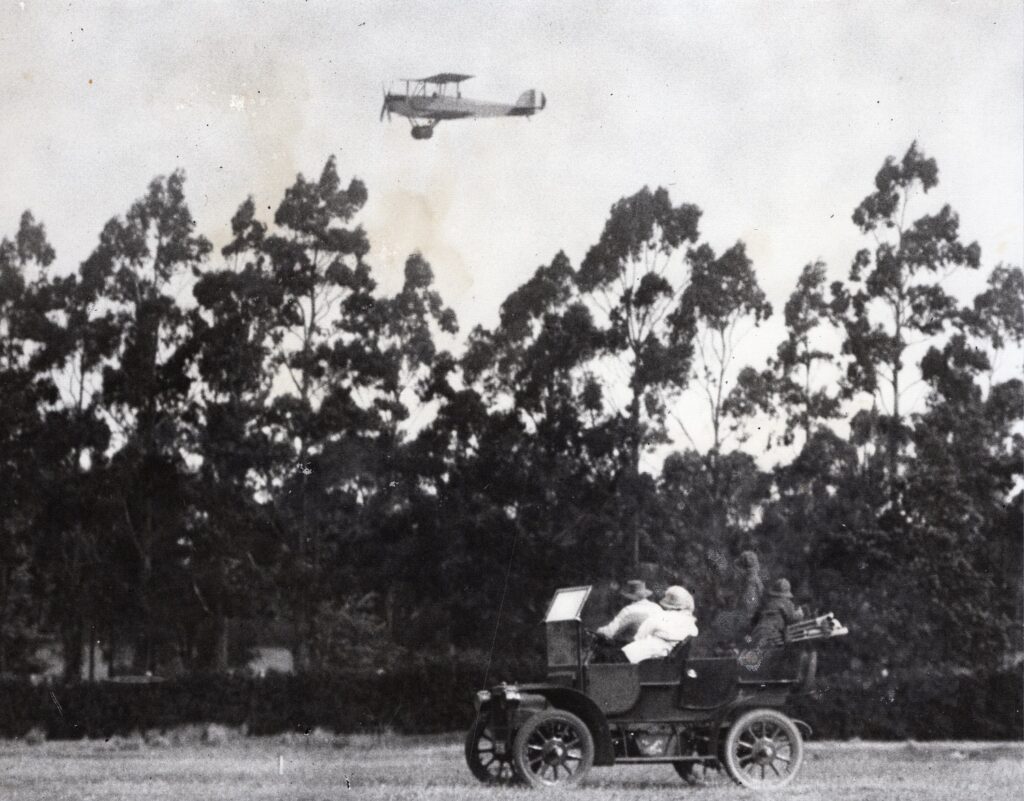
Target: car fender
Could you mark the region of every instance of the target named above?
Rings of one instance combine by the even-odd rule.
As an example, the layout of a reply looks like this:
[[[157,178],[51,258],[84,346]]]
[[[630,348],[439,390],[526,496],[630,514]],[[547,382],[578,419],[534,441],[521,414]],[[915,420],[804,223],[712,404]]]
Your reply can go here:
[[[593,736],[595,748],[594,765],[613,765],[615,760],[610,730],[605,716],[595,702],[580,691],[568,687],[556,685],[536,684],[532,685],[520,685],[520,689],[523,694],[543,696],[551,707],[564,710],[577,716],[585,723]]]

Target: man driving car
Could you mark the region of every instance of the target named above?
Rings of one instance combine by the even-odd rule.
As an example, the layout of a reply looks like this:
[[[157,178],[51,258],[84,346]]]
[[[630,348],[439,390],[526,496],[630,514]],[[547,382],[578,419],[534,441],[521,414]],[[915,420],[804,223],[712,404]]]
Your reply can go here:
[[[631,642],[641,624],[650,616],[661,611],[659,605],[649,600],[653,593],[647,589],[644,580],[629,580],[620,594],[631,602],[619,611],[609,623],[597,629],[596,633],[600,637],[610,641],[625,643]]]

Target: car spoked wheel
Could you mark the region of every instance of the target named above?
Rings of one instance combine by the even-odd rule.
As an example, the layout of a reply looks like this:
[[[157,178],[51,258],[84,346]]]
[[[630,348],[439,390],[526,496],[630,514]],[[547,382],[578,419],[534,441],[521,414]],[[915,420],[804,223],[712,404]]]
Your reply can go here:
[[[773,710],[760,709],[745,713],[732,725],[727,736],[724,755],[727,770],[732,778],[741,785],[757,789],[767,789],[786,785],[793,779],[801,767],[803,758],[803,745],[802,738],[794,722],[784,715]]]
[[[513,749],[514,762],[517,773],[525,781],[534,787],[562,785],[577,782],[584,776],[593,764],[594,752],[593,738],[588,728],[577,716],[563,710],[546,710],[530,717],[522,726],[516,736]]]
[[[681,733],[678,751],[680,756],[699,756],[703,757],[708,754],[710,739],[710,734],[707,730],[697,729]],[[689,761],[672,763],[674,770],[687,784],[695,785],[705,783],[708,777],[708,766],[706,762]]]
[[[470,770],[477,779],[485,784],[504,785],[516,783],[518,779],[513,764],[511,755],[505,752],[505,743],[497,741],[486,717],[481,716],[477,718],[467,735],[465,746],[465,757]]]

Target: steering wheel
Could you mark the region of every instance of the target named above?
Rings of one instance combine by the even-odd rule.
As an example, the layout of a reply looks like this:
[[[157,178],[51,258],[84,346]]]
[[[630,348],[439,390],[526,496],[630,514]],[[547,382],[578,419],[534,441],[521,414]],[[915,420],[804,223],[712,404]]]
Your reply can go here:
[[[595,630],[584,627],[582,630],[584,635],[583,639],[586,646],[591,647],[598,645],[612,645],[617,644],[615,640],[604,635]]]
[[[588,664],[592,662],[601,647],[608,649],[617,648],[622,644],[615,640],[588,628],[583,628],[583,651],[584,663]]]
[[[582,655],[584,664],[589,664],[593,659],[598,645],[604,641],[604,638],[595,631],[586,627],[582,627]]]

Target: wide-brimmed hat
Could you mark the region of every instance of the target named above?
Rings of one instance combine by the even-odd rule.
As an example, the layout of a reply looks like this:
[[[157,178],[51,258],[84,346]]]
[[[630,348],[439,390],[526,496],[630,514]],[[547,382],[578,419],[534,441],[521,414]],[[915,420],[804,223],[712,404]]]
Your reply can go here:
[[[620,594],[628,599],[636,601],[650,597],[653,593],[647,589],[644,580],[630,580],[626,582],[626,587],[621,590]]]
[[[677,610],[692,611],[694,608],[694,601],[692,596],[687,590],[680,586],[670,586],[659,603],[665,610]]]
[[[791,586],[789,581],[783,578],[774,582],[768,594],[773,597],[792,598]]]

